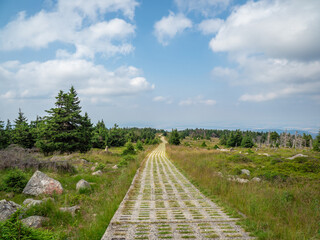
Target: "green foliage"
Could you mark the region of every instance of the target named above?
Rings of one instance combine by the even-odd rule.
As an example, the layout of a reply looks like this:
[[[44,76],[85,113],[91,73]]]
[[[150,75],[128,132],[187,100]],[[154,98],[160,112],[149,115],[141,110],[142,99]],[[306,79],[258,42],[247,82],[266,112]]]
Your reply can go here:
[[[143,144],[139,139],[136,144],[136,146],[137,150],[142,151],[144,150],[143,145]]]
[[[207,145],[205,141],[203,141],[201,145],[201,147],[207,147]]]
[[[15,127],[12,133],[12,143],[17,144],[23,147],[27,148],[31,148],[34,146],[35,140],[32,135],[31,129],[30,128],[27,122],[27,119],[21,111],[21,109],[19,109],[18,117],[15,121]]]
[[[131,141],[127,142],[125,147],[126,147],[123,151],[122,155],[132,155],[136,154],[134,147]]]
[[[179,145],[180,143],[179,133],[178,133],[177,129],[173,130],[172,131],[169,138],[169,143],[173,145]]]
[[[102,149],[105,148],[107,135],[107,130],[103,120],[99,121],[98,122],[94,128],[92,138],[92,144],[94,148],[98,148]]]
[[[0,190],[2,189],[3,190],[7,192],[12,192],[21,193],[26,185],[28,181],[26,176],[21,170],[17,169],[15,169],[8,171],[3,180],[3,183]]]
[[[106,165],[100,162],[99,162],[97,167],[96,168],[97,172],[99,170],[103,170],[104,169]]]
[[[251,137],[249,135],[245,135],[242,139],[241,143],[241,147],[247,148],[251,148],[255,145],[254,144]]]
[[[229,147],[236,147],[241,145],[242,139],[242,134],[240,130],[235,131],[237,132],[231,132],[227,140],[226,146],[227,145]]]
[[[219,147],[220,146],[216,145],[212,148],[215,149],[219,149]]]
[[[124,146],[126,142],[125,133],[123,129],[119,128],[120,127],[116,124],[114,124],[114,127],[109,131],[106,142],[106,145],[110,147],[117,147]]]
[[[19,218],[21,212],[22,211],[18,210],[9,219],[4,222],[0,222],[0,239],[7,240],[39,240],[53,240],[57,238],[54,234],[46,230],[41,230],[30,228],[24,225]]]
[[[81,112],[80,101],[74,88],[72,86],[67,94],[62,91],[61,90],[56,98],[55,108],[48,109],[49,116],[46,117],[44,122],[41,126],[41,128],[37,145],[44,153],[50,153],[55,151],[66,152],[73,152],[77,151],[86,152],[91,148],[91,143],[92,125],[87,114],[85,116],[81,116]]]
[[[313,150],[316,151],[320,152],[320,130],[319,132],[315,139],[313,143]]]
[[[134,156],[130,155],[125,155],[125,157],[124,155],[118,165],[118,167],[120,167],[126,166],[130,163],[129,162],[135,161],[136,159]]]
[[[0,149],[3,149],[7,147],[10,143],[9,136],[10,136],[6,130],[4,128],[4,122],[2,121],[0,121]]]

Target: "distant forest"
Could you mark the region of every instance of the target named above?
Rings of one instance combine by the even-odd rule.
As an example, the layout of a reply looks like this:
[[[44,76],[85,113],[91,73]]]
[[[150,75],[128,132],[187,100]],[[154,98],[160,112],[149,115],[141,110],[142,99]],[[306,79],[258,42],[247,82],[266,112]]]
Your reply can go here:
[[[29,123],[23,112],[19,109],[18,115],[13,124],[8,119],[6,124],[0,120],[0,149],[3,149],[12,144],[17,144],[26,148],[37,148],[44,153],[48,154],[56,152],[67,153],[78,151],[85,152],[93,148],[117,147],[123,146],[128,142],[137,142],[147,144],[157,144],[161,141],[156,136],[157,132],[167,136],[169,133],[169,143],[178,145],[182,139],[189,137],[195,140],[200,139],[220,138],[220,144],[229,147],[249,147],[265,145],[272,147],[290,147],[294,148],[313,147],[315,151],[320,151],[320,133],[314,140],[311,135],[305,134],[301,135],[297,134],[270,132],[262,132],[231,130],[191,129],[187,129],[179,131],[173,129],[170,133],[164,130],[159,130],[152,128],[121,128],[116,124],[110,128],[106,127],[103,120],[99,121],[96,125],[93,125],[87,113],[83,115],[81,110],[80,101],[75,90],[72,86],[68,92],[59,91],[54,107],[46,111],[47,115],[43,117],[37,117],[37,119]]]

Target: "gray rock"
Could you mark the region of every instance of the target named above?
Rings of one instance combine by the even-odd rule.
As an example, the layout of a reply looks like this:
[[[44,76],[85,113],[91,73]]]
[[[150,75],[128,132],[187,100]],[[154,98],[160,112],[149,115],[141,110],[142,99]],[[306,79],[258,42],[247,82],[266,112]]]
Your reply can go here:
[[[21,206],[12,201],[8,201],[4,199],[0,201],[0,221],[4,221],[10,218],[10,216],[18,210]]]
[[[100,170],[97,171],[92,173],[92,175],[98,176],[102,175],[102,171]]]
[[[73,215],[71,216],[75,216],[76,212],[80,210],[80,206],[78,205],[74,205],[76,206],[68,207],[64,207],[60,208],[59,207],[60,211],[67,212],[69,212]]]
[[[54,179],[49,177],[45,174],[39,171],[36,171],[30,179],[23,191],[24,194],[27,194],[37,196],[41,194],[45,194],[52,195],[53,193],[62,194],[63,190],[62,186],[60,182]]]
[[[241,174],[246,174],[244,175],[250,176],[250,171],[246,169],[242,169],[241,172]]]
[[[42,227],[42,223],[49,220],[50,219],[42,216],[31,216],[27,218],[21,220],[22,223],[29,227],[35,228],[39,228]]]
[[[261,182],[261,179],[257,177],[255,177],[251,179],[251,181],[256,182]]]
[[[91,187],[89,183],[83,179],[81,179],[76,185],[76,190],[80,191],[78,190],[82,189],[91,189]]]
[[[96,167],[94,165],[92,168],[91,166],[91,171],[95,171]]]
[[[37,205],[39,205],[43,203],[43,201],[41,200],[35,200],[31,198],[26,199],[24,200],[23,205],[26,205],[27,208]]]
[[[118,167],[119,166],[115,165],[111,168],[114,169],[118,169]]]

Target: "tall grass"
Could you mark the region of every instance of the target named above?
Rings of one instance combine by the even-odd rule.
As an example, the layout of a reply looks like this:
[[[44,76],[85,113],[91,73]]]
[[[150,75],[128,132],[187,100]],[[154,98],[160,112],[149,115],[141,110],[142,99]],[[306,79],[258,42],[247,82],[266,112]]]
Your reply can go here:
[[[245,214],[247,218],[242,220],[242,224],[259,239],[286,239],[290,240],[299,239],[320,239],[320,183],[319,178],[315,176],[311,178],[295,177],[290,177],[285,180],[276,178],[271,181],[263,181],[259,183],[251,182],[244,184],[229,181],[225,178],[218,177],[217,170],[226,174],[232,172],[232,168],[241,167],[250,167],[260,173],[263,173],[263,161],[259,164],[256,162],[249,162],[235,163],[230,160],[230,155],[202,149],[197,149],[180,146],[167,146],[167,153],[176,166],[180,169],[207,195],[223,205],[228,206]]]

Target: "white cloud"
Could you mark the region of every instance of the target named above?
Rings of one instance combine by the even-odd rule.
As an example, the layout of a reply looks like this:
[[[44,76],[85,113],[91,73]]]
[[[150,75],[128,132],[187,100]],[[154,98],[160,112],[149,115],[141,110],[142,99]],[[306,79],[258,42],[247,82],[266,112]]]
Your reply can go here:
[[[160,43],[165,46],[169,44],[169,40],[173,38],[178,34],[182,33],[185,29],[193,27],[192,26],[192,21],[184,16],[184,15],[180,13],[176,15],[173,13],[171,11],[167,17],[163,17],[162,19],[155,23],[154,28],[154,33]]]
[[[320,1],[316,0],[301,1],[299,0],[275,0],[271,1],[263,0],[258,1],[250,1],[244,5],[239,7],[232,13],[221,27],[217,35],[211,40],[210,45],[211,49],[216,52],[223,51],[246,55],[251,54],[263,54],[267,57],[301,60],[319,58],[320,52],[320,47],[319,43],[320,35],[319,27],[320,17],[319,11],[320,7]]]
[[[181,100],[179,103],[180,106],[184,106],[199,105],[204,105],[211,106],[216,104],[216,101],[212,99],[206,99],[201,96],[197,96],[197,97],[185,99],[186,100]]]
[[[210,42],[210,48],[215,52],[219,52],[223,51],[228,53],[231,60],[237,63],[237,67],[229,68],[215,67],[212,72],[215,79],[220,78],[236,85],[246,86],[248,92],[239,98],[240,101],[249,101],[258,102],[274,100],[280,98],[304,95],[314,95],[320,91],[320,86],[319,82],[320,76],[320,33],[319,28],[320,16],[319,12],[320,6],[320,2],[315,0],[303,1],[296,0],[274,1],[261,0],[259,1],[250,1],[234,10],[231,14],[221,26],[217,34]]]
[[[175,3],[180,10],[181,11],[192,12],[190,11],[200,12],[202,15],[207,16],[213,16],[217,14],[226,9],[229,4],[230,4],[231,0],[174,0]]]
[[[136,95],[154,89],[154,85],[150,84],[143,76],[142,72],[138,69],[132,66],[119,68],[114,71],[108,71],[103,65],[95,65],[91,62],[85,60],[73,59],[67,60],[51,60],[43,63],[37,62],[32,62],[25,64],[17,63],[12,67],[13,64],[7,63],[0,64],[0,78],[4,87],[0,91],[1,98],[7,99],[16,98],[38,98],[55,96],[60,89],[67,89],[73,84],[81,95],[95,101],[98,99],[105,99],[113,96]]]
[[[172,104],[173,100],[169,97],[161,96],[157,96],[153,98],[153,101],[156,102],[163,102],[167,104]]]
[[[223,24],[225,22],[221,19],[217,18],[213,19],[208,19],[204,20],[198,25],[198,29],[202,32],[202,34],[206,35],[213,34],[217,33]]]
[[[121,11],[125,17],[132,19],[137,2],[134,0],[125,0],[119,1],[113,0],[107,1],[95,0],[91,1],[77,0],[73,1],[59,0],[56,7],[51,12],[43,10],[30,17],[26,17],[26,12],[20,12],[16,19],[8,23],[4,28],[0,30],[0,50],[17,50],[25,48],[32,48],[34,49],[47,48],[50,43],[57,42],[69,43],[74,45],[77,49],[74,57],[93,57],[95,53],[99,52],[107,55],[122,54],[127,54],[133,50],[132,45],[128,43],[129,37],[133,35],[135,31],[135,26],[119,18],[115,18],[108,21],[99,21],[105,13]]]

